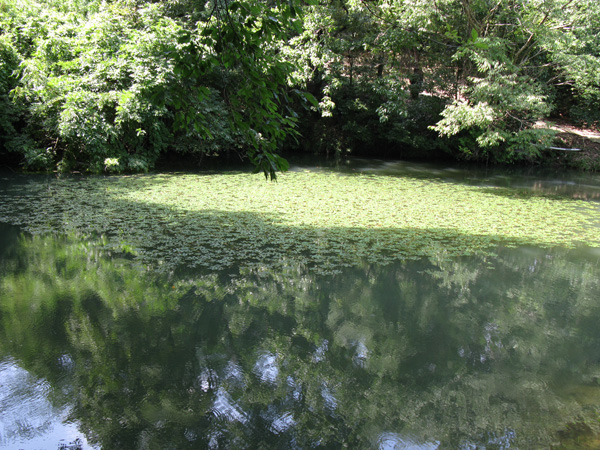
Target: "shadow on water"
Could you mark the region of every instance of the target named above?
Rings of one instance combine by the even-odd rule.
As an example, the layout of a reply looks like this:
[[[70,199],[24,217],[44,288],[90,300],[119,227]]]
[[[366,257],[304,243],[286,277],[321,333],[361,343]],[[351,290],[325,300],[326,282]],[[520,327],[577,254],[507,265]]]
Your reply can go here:
[[[289,263],[283,271],[260,267],[208,273],[192,270],[180,275],[154,274],[118,255],[109,256],[93,241],[86,242],[73,235],[61,237],[20,235],[16,243],[4,244],[0,266],[0,350],[4,363],[44,383],[44,394],[58,415],[68,413],[67,423],[76,423],[86,442],[104,448],[390,448],[445,449],[472,448],[559,448],[573,436],[595,436],[600,398],[600,332],[596,324],[600,309],[600,267],[597,260],[569,250],[499,249],[496,258],[484,255],[446,260],[425,259],[382,265],[364,261],[335,275],[317,275],[298,261]],[[27,427],[15,420],[3,424],[0,446],[22,441],[27,449],[28,437],[47,434],[35,412],[21,410],[13,404],[13,414],[29,414]]]

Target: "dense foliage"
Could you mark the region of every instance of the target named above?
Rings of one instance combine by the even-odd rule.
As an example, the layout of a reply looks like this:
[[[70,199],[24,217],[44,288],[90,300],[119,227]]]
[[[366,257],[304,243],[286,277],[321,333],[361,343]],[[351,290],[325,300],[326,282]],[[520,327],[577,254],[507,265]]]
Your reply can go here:
[[[162,152],[177,151],[192,155],[201,155],[239,149],[267,174],[285,166],[285,162],[274,153],[284,139],[295,133],[295,114],[289,107],[291,95],[300,91],[288,89],[287,78],[292,66],[278,55],[274,43],[296,25],[294,6],[239,3],[209,4],[191,16],[179,17],[175,8],[169,9],[169,4],[145,2],[90,2],[69,3],[35,2],[4,2],[2,25],[2,52],[8,55],[2,67],[3,134],[7,136],[4,146],[23,155],[25,166],[35,169],[59,168],[66,171],[80,167],[94,171],[143,171],[151,167]]]
[[[0,0],[0,155],[18,154],[26,168],[103,171],[146,171],[163,155],[177,153],[196,160],[208,155],[235,153],[248,158],[268,176],[288,166],[278,153],[288,148],[327,152],[354,152],[422,156],[448,151],[455,156],[502,161],[535,160],[552,141],[552,133],[535,123],[551,115],[589,124],[597,123],[600,100],[600,6],[592,0],[385,0],[271,1],[248,0],[195,2],[188,0],[151,1],[147,0]]]

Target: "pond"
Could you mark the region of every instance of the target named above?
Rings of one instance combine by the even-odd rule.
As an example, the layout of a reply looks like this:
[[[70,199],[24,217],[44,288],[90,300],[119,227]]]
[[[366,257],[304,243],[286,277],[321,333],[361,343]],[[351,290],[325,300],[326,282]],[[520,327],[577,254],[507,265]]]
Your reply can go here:
[[[114,177],[49,177],[4,175],[0,190],[0,448],[41,449],[229,449],[233,448],[430,450],[455,449],[594,449],[600,447],[600,176],[587,174],[473,169],[412,163],[353,160],[319,166],[297,164],[275,184],[242,172],[185,173]]]

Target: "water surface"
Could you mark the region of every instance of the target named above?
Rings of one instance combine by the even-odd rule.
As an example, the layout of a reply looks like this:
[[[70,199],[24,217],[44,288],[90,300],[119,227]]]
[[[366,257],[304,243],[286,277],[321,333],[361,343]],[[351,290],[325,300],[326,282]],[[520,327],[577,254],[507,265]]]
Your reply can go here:
[[[0,448],[158,448],[249,448],[498,449],[597,448],[600,400],[600,253],[593,247],[496,246],[493,250],[468,256],[436,257],[387,261],[385,265],[365,257],[330,274],[315,270],[305,259],[290,257],[282,264],[233,264],[219,270],[203,267],[154,272],[122,247],[109,246],[101,237],[72,232],[31,235],[12,225],[0,226]],[[461,169],[386,162],[357,165],[354,161],[341,171],[384,172],[386,176],[406,176],[407,171],[456,183],[531,191],[547,196],[558,179],[556,174],[541,175],[471,172]],[[568,198],[595,198],[600,184],[595,176],[565,175],[568,188],[549,193]]]

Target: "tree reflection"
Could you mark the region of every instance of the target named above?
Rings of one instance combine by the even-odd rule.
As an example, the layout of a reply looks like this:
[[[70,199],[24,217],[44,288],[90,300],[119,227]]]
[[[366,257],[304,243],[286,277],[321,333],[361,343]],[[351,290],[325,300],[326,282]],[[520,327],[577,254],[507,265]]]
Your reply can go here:
[[[19,236],[18,244],[3,248],[0,276],[0,356],[16,358],[21,366],[50,385],[49,400],[56,405],[72,405],[70,413],[90,441],[106,448],[412,448],[424,449],[547,448],[569,440],[573,429],[597,436],[600,395],[600,329],[596,326],[600,311],[600,268],[596,259],[567,250],[499,249],[497,257],[481,256],[451,260],[422,260],[386,266],[364,264],[334,276],[319,276],[292,262],[276,273],[263,266],[231,273],[152,274],[122,254],[108,255],[92,242],[81,242],[72,236],[63,238]]]

